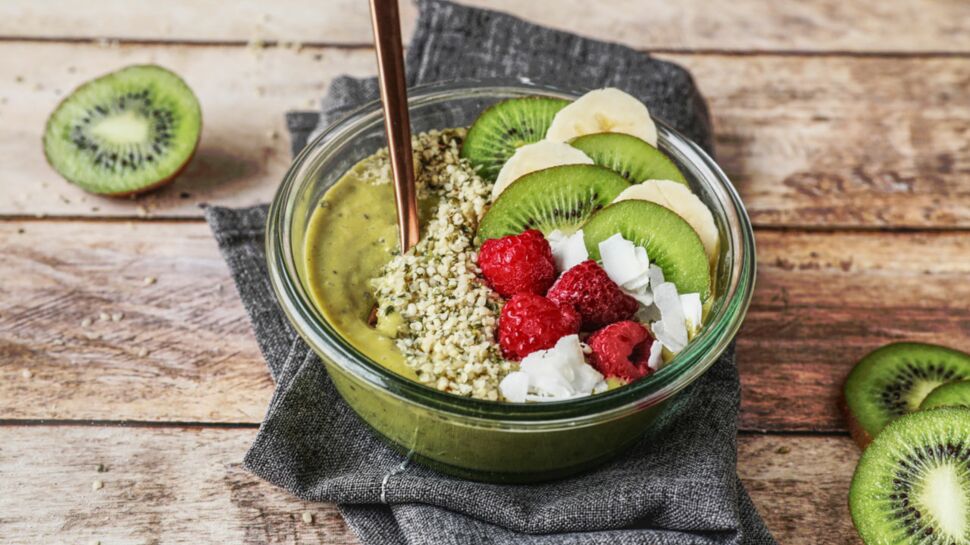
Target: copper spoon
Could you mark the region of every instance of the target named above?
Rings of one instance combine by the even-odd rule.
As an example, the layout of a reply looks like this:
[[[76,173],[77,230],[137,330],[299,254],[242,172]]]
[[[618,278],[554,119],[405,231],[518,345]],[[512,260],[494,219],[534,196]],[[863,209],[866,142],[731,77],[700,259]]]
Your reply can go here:
[[[379,84],[384,116],[385,128],[393,176],[401,253],[405,252],[418,242],[419,228],[410,126],[398,4],[396,0],[370,0],[371,15],[378,63]],[[376,305],[371,311],[367,321],[371,325],[376,324]]]
[[[401,251],[405,252],[418,242],[419,232],[410,127],[398,5],[396,0],[371,0],[370,3],[378,66],[380,92],[383,105],[385,127],[392,169]]]

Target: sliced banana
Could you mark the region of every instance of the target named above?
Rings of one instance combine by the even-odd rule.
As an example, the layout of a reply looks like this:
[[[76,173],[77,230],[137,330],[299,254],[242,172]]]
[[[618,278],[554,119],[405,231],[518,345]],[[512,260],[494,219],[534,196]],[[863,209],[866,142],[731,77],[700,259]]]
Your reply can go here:
[[[593,164],[593,160],[581,151],[565,143],[545,140],[519,147],[505,163],[497,176],[492,192],[492,200],[496,199],[503,190],[515,180],[524,175],[535,171],[556,166],[574,164]]]
[[[683,184],[669,180],[648,180],[623,190],[612,202],[634,199],[650,201],[665,207],[680,215],[694,230],[699,236],[711,263],[715,261],[719,245],[719,233],[712,214],[705,204]]]
[[[629,134],[638,137],[656,147],[657,143],[657,130],[646,106],[636,98],[616,88],[605,88],[590,91],[562,109],[555,115],[546,135],[546,139],[561,142],[567,142],[573,138],[587,134],[606,132],[617,132]]]

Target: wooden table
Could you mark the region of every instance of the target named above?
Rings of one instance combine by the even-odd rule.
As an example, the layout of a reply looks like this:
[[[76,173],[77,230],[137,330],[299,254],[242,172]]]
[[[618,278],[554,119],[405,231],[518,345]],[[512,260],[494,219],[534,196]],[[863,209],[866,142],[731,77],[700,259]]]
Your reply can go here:
[[[332,505],[303,503],[246,473],[240,464],[273,390],[238,298],[197,205],[204,202],[241,206],[268,201],[290,160],[282,113],[314,106],[334,75],[371,75],[375,70],[366,3],[359,0],[238,2],[187,0],[136,4],[119,0],[48,0],[0,2],[0,452],[0,541],[7,543],[356,543]],[[847,486],[858,454],[835,407],[841,381],[852,363],[871,348],[905,338],[970,348],[970,4],[956,0],[779,2],[743,0],[712,6],[702,0],[615,0],[593,10],[588,0],[475,0],[538,22],[651,50],[692,70],[713,111],[720,162],[740,189],[757,230],[759,285],[738,345],[743,388],[738,470],[774,534],[783,543],[855,543],[846,505]],[[183,75],[201,98],[206,123],[201,148],[187,172],[173,186],[138,200],[109,200],[87,195],[62,181],[44,162],[39,141],[46,116],[65,94],[82,81],[125,64],[159,62]],[[405,9],[409,34],[415,10]]]

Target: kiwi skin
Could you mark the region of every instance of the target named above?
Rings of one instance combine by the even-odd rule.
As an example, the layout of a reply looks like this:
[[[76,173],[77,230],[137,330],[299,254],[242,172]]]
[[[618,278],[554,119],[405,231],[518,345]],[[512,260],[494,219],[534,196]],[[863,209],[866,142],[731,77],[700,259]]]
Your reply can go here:
[[[170,175],[150,185],[137,188],[129,191],[113,192],[99,192],[95,195],[106,197],[119,198],[135,197],[155,190],[171,183],[185,170],[198,151],[199,144],[204,126],[204,122],[199,105],[199,126],[198,135],[191,151],[180,166],[175,169]],[[84,82],[61,99],[46,120],[44,130],[41,136],[41,146],[44,151],[45,160],[52,169],[57,173],[57,168],[48,153],[48,149],[44,144],[45,135],[50,131],[54,118],[54,114],[69,100],[78,93],[91,86],[97,85],[102,79],[117,72],[130,69],[147,68],[164,70],[178,76],[173,72],[156,64],[137,64],[126,66]],[[72,180],[67,180],[76,186]]]

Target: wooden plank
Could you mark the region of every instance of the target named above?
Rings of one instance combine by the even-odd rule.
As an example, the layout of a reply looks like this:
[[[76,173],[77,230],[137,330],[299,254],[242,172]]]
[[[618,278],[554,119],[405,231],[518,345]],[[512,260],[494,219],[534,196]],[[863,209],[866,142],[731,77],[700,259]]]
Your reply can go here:
[[[23,419],[52,418],[163,421],[260,422],[272,387],[225,267],[204,224],[171,222],[112,223],[72,222],[7,222],[0,222],[0,255],[4,255],[0,304],[0,418]],[[970,312],[964,303],[970,298],[970,238],[964,233],[758,233],[760,269],[756,294],[738,345],[743,388],[742,425],[745,429],[800,430],[844,430],[835,405],[842,379],[857,357],[884,343],[904,339],[926,340],[970,351]],[[145,276],[157,276],[157,284],[144,286]],[[123,311],[124,318],[114,323],[109,315]]]
[[[256,431],[247,429],[44,427],[0,427],[0,513],[0,532],[10,543],[37,543],[52,540],[75,543],[230,543],[290,544],[307,543],[349,544],[357,541],[332,504],[308,503],[296,499],[245,472],[240,462]],[[763,518],[780,543],[856,543],[845,505],[848,486],[857,452],[847,437],[822,437],[741,436],[739,443],[739,472]],[[303,513],[311,513],[312,523],[303,522]],[[95,491],[94,482],[104,485]]]
[[[962,2],[904,0],[876,5],[862,1],[817,0],[812,2],[782,3],[759,0],[740,0],[712,8],[702,0],[667,2],[660,0],[614,0],[606,10],[581,0],[465,0],[461,3],[504,11],[545,25],[645,49],[684,50],[728,50],[896,52],[970,51],[970,44],[965,38],[970,29],[970,9]],[[255,39],[358,45],[372,42],[366,4],[349,0],[334,0],[324,3],[301,0],[286,0],[269,3],[252,0],[235,1],[231,10],[215,0],[179,0],[156,5],[133,5],[122,0],[92,0],[81,9],[67,0],[28,1],[22,0],[0,4],[0,36],[40,38],[112,38],[171,41],[244,41]],[[411,34],[416,13],[412,2],[402,2],[405,37]]]
[[[198,202],[240,206],[269,201],[291,160],[281,118],[285,110],[306,108],[323,94],[326,83],[338,73],[365,74],[373,70],[373,51],[328,49],[302,50],[272,48],[259,51],[237,47],[127,45],[113,48],[79,44],[0,43],[0,72],[12,77],[0,79],[0,158],[6,168],[0,173],[0,215],[25,215],[198,217]],[[692,69],[713,110],[720,161],[741,191],[755,224],[793,226],[970,227],[970,147],[965,136],[970,129],[970,101],[962,100],[970,83],[970,64],[960,59],[896,59],[756,56],[684,55],[667,57]],[[39,143],[45,118],[64,93],[79,82],[109,69],[135,62],[159,62],[183,74],[200,96],[205,114],[205,126],[200,154],[177,183],[138,201],[107,199],[85,195],[59,178],[46,164]]]

